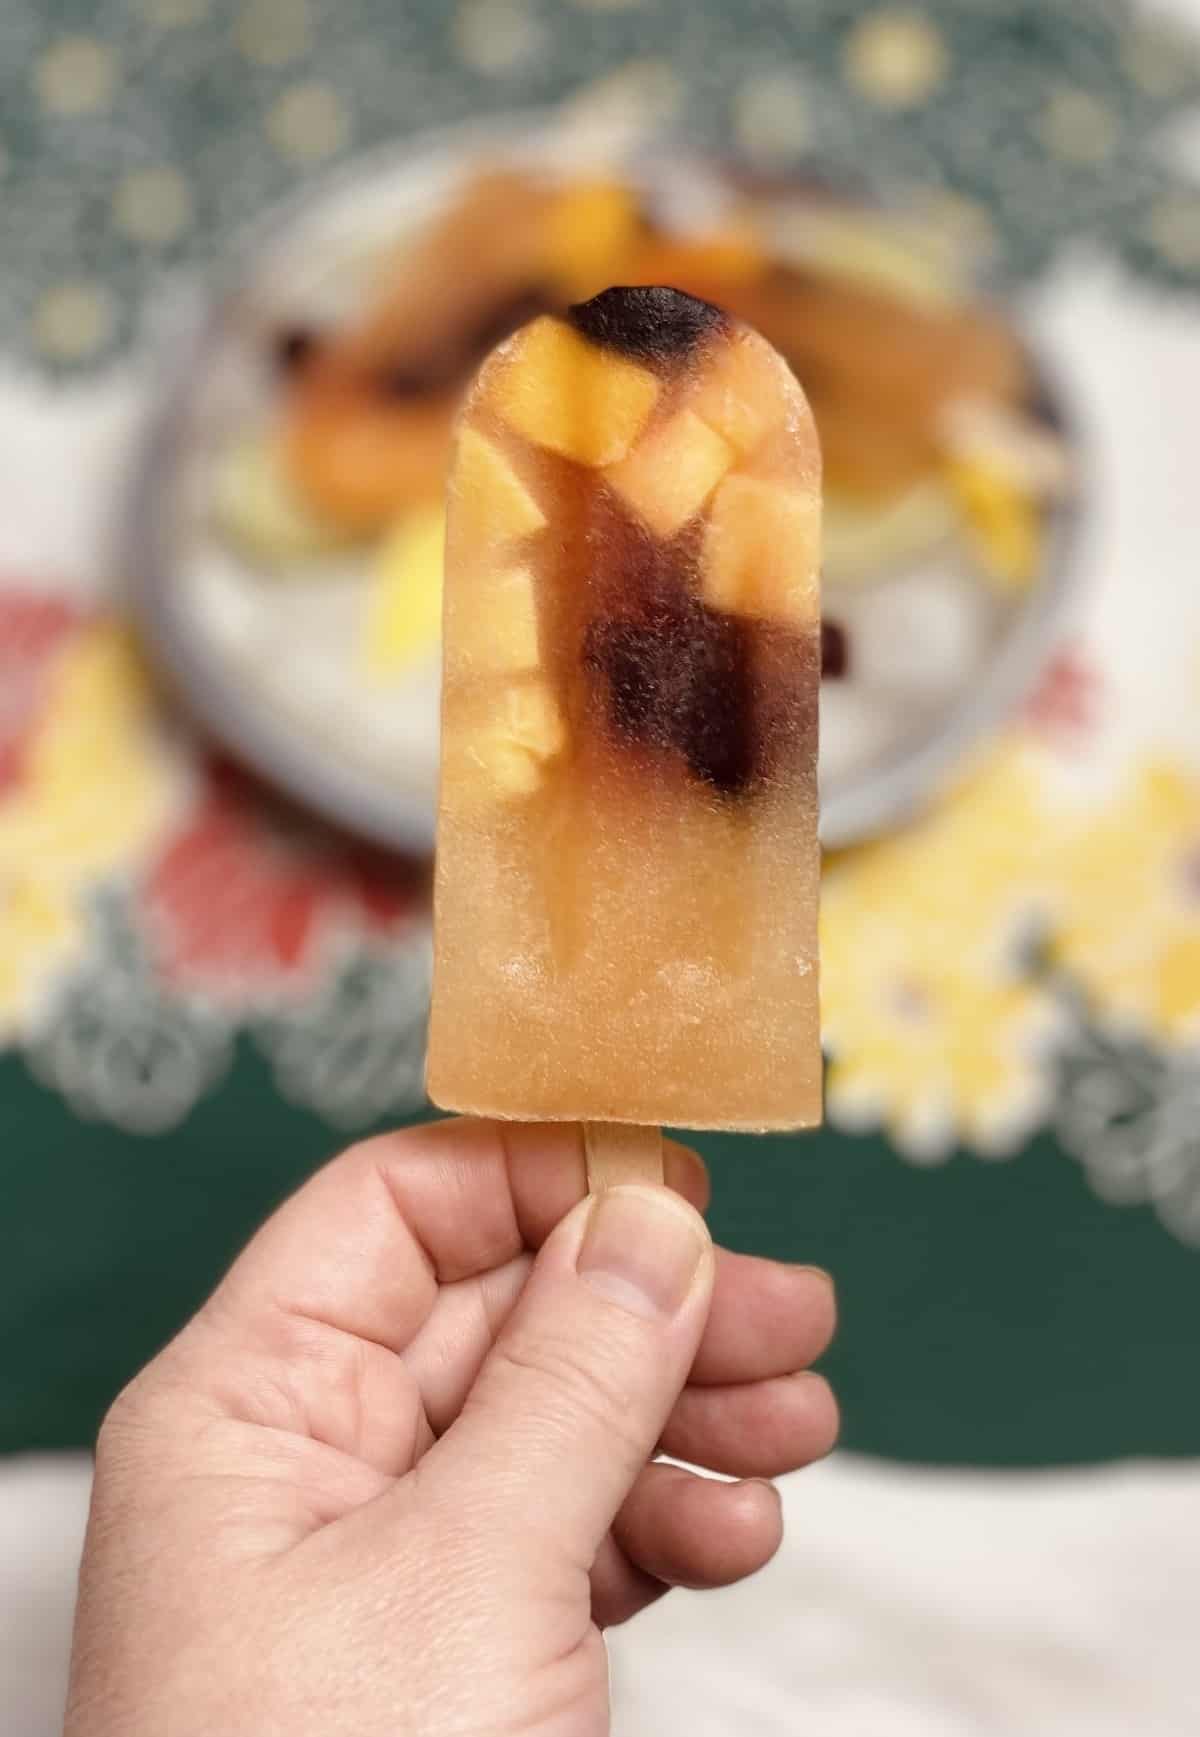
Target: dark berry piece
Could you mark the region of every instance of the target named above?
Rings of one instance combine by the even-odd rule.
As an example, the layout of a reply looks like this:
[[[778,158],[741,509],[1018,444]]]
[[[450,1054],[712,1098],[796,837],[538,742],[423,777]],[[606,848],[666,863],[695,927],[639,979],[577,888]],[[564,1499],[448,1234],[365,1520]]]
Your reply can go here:
[[[280,370],[287,374],[296,374],[302,371],[312,360],[320,347],[321,339],[317,332],[309,328],[297,325],[285,328],[276,335],[274,346],[275,361]]]
[[[833,620],[823,619],[821,625],[821,669],[822,679],[842,679],[847,675],[849,666],[848,637],[845,629]]]
[[[645,363],[674,364],[727,327],[727,317],[718,307],[668,287],[614,287],[568,309],[566,317],[574,328],[593,343]]]
[[[757,752],[752,710],[751,625],[686,600],[677,610],[659,612],[649,619],[593,623],[585,645],[585,664],[601,678],[610,728],[624,740],[680,753],[695,776],[723,793],[739,793],[755,780]]]
[[[1040,371],[1032,373],[1025,394],[1025,407],[1030,417],[1042,428],[1063,436],[1068,432],[1061,402],[1045,376]]]
[[[751,626],[742,620],[705,610],[703,636],[695,646],[691,694],[681,746],[692,773],[725,794],[742,793],[755,779],[757,754],[750,647]]]
[[[373,384],[378,395],[384,399],[397,401],[430,396],[444,389],[460,376],[454,359],[442,355],[420,359],[414,358],[399,360],[376,372],[373,377]]]
[[[689,700],[690,673],[681,655],[680,632],[668,617],[655,622],[613,621],[592,624],[585,645],[585,664],[602,678],[610,727],[625,740],[668,749],[677,746]]]

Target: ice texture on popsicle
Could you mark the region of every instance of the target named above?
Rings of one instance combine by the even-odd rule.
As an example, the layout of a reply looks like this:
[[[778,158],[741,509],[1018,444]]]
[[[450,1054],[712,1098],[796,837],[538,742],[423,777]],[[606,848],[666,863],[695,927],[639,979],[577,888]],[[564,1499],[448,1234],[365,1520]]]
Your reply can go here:
[[[819,1120],[817,724],[820,647],[819,587],[820,455],[808,403],[783,362],[761,337],[714,307],[668,288],[611,289],[561,316],[545,315],[520,330],[487,359],[461,412],[448,495],[441,784],[436,885],[436,960],[428,1071],[429,1095],[444,1107],[491,1115],[757,1129],[806,1126]]]

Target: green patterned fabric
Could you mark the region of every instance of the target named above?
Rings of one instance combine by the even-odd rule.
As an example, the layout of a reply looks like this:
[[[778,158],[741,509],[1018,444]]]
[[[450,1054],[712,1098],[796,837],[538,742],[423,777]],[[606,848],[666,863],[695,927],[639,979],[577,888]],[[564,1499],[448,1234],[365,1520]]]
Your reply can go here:
[[[854,0],[708,0],[486,0],[398,5],[386,0],[7,0],[0,22],[0,345],[55,367],[95,366],[131,341],[151,294],[175,268],[217,258],[241,225],[314,172],[370,145],[461,119],[560,100],[609,77],[632,81],[687,135],[779,169],[811,157],[870,180],[944,189],[994,235],[1000,268],[1019,279],[1040,273],[1067,242],[1089,240],[1156,282],[1193,290],[1200,284],[1200,196],[1161,148],[1160,129],[1200,99],[1200,62],[1193,42],[1115,0],[934,0],[873,6]]]

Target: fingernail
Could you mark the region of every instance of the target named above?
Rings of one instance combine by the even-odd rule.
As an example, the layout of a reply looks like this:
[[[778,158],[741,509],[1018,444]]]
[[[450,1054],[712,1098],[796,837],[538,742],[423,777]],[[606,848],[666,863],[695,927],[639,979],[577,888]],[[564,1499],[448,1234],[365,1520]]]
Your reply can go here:
[[[632,1312],[652,1318],[671,1318],[685,1302],[710,1245],[706,1233],[692,1210],[663,1190],[626,1186],[603,1191],[594,1203],[577,1260],[577,1272],[590,1286]]]
[[[795,1272],[813,1277],[821,1281],[827,1286],[832,1288],[834,1282],[831,1274],[825,1269],[818,1266],[799,1263],[793,1263],[791,1270]]]

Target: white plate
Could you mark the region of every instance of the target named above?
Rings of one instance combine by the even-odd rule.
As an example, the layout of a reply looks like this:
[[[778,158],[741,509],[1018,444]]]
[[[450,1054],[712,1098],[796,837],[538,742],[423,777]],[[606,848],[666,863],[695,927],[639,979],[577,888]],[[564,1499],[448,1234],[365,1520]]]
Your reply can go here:
[[[212,466],[230,439],[269,417],[278,391],[271,341],[286,325],[345,313],[370,282],[379,251],[430,216],[482,159],[564,171],[613,162],[614,143],[543,118],[520,117],[506,124],[460,129],[363,158],[258,225],[200,317],[175,344],[176,360],[145,439],[126,522],[125,559],[150,648],[195,718],[240,760],[304,807],[390,850],[426,852],[433,844],[437,756],[437,670],[433,663],[384,688],[364,681],[359,648],[364,591],[360,555],[295,581],[265,576],[233,553],[213,528],[210,506]],[[1067,556],[1077,507],[1063,501],[1049,508],[1044,570],[1021,596],[1005,600],[981,585],[961,551],[943,549],[905,571],[827,599],[857,648],[850,679],[825,684],[822,706],[822,837],[828,847],[846,845],[884,829],[926,803],[973,741],[998,724],[1029,691],[1054,644],[1054,629],[1072,586]],[[648,153],[643,144],[632,167],[626,151],[620,169],[686,218],[723,198],[719,174],[669,145]],[[1034,368],[1060,431],[1065,417],[1043,368]],[[899,623],[908,623],[905,655],[888,662],[887,645]]]

